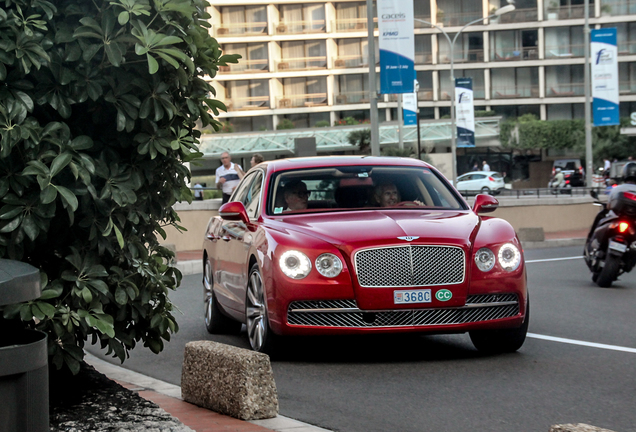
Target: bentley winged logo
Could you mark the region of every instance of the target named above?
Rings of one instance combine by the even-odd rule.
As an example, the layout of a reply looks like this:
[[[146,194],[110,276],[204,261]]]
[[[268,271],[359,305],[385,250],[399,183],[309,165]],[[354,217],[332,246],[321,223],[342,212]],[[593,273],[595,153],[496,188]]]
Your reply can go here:
[[[403,240],[410,241],[408,242],[415,240],[419,238],[419,236],[401,236],[396,238]]]

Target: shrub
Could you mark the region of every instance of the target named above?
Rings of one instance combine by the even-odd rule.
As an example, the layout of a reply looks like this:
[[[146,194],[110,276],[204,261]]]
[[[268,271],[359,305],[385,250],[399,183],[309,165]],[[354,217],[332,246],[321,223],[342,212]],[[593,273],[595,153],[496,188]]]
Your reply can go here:
[[[317,121],[314,127],[328,127],[330,126],[330,122],[325,120]]]
[[[291,120],[284,118],[278,124],[276,128],[278,130],[294,129],[295,127],[294,123]]]
[[[234,126],[228,121],[224,121],[226,122],[221,122],[220,125],[221,125],[218,131],[218,133],[233,133],[234,131]]]
[[[77,373],[85,341],[91,339],[123,362],[138,343],[158,354],[177,327],[168,293],[180,284],[181,273],[167,264],[174,254],[159,244],[157,235],[165,236],[163,226],[178,226],[179,219],[172,207],[175,202],[193,199],[186,182],[190,174],[184,163],[198,158],[196,124],[220,129],[208,110],[217,115],[223,104],[207,97],[215,92],[203,77],[215,77],[217,66],[236,61],[239,56],[222,56],[217,43],[208,33],[207,1],[199,0],[109,0],[77,1],[16,0],[6,2],[0,13],[0,80],[4,81],[0,97],[0,257],[22,260],[39,268],[44,282],[42,295],[38,300],[3,307],[2,317],[48,333],[50,363]]]
[[[360,122],[353,117],[346,117],[343,119],[338,120],[334,123],[334,127],[335,126],[356,125],[360,123]]]
[[[361,153],[366,154],[370,153],[371,139],[371,129],[361,129],[359,130],[355,130],[349,133],[347,137],[348,141],[350,144],[359,146]]]

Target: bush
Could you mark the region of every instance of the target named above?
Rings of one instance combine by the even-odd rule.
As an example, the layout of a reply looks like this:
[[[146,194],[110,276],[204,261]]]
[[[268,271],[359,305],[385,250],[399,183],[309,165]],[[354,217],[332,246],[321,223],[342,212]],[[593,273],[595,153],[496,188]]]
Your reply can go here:
[[[330,122],[325,120],[321,120],[323,121],[317,121],[314,127],[328,127],[330,126]]]
[[[294,123],[291,120],[284,118],[278,124],[276,128],[278,130],[294,129],[295,127]]]
[[[341,119],[335,122],[334,125],[335,126],[357,125],[361,123],[353,117],[346,117],[343,119]]]
[[[229,121],[225,121],[220,123],[220,128],[218,129],[218,133],[233,133],[234,131],[234,126]]]
[[[359,146],[361,153],[366,154],[370,154],[371,138],[371,129],[361,129],[359,130],[355,130],[349,133],[347,137],[348,141],[350,144]]]
[[[0,11],[0,80],[4,81],[0,97],[0,200],[0,257],[22,260],[40,268],[44,284],[39,300],[3,307],[2,317],[48,333],[50,363],[77,373],[85,341],[89,339],[123,361],[138,343],[158,354],[177,327],[168,293],[180,284],[181,273],[167,264],[174,254],[159,244],[157,233],[165,238],[164,226],[178,226],[179,219],[172,207],[177,201],[191,201],[192,195],[186,184],[190,174],[184,163],[199,157],[197,125],[219,129],[208,110],[217,115],[223,104],[207,97],[215,91],[203,78],[216,76],[217,66],[236,61],[239,56],[222,56],[216,41],[209,36],[205,0],[131,1],[127,0],[55,1],[55,5],[44,0],[8,0]]]

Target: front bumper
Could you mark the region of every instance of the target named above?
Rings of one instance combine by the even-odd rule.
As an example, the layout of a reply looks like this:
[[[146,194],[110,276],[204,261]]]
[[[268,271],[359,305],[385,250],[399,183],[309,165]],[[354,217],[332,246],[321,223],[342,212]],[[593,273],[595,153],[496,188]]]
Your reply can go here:
[[[518,327],[522,321],[518,295],[512,293],[508,294],[485,294],[469,296],[464,306],[458,307],[385,310],[360,310],[355,300],[311,301],[295,301],[290,304],[287,311],[286,333],[291,334],[314,333],[322,333],[321,329],[333,333],[353,333],[373,331],[407,332],[411,331],[430,332],[458,332],[487,327]]]

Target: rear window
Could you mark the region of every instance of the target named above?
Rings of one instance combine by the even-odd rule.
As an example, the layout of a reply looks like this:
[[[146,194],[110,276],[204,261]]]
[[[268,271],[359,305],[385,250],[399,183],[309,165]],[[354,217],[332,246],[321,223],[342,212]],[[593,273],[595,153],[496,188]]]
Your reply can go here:
[[[412,167],[391,167],[356,166],[352,167],[321,168],[287,171],[276,174],[271,181],[267,212],[271,215],[318,212],[338,211],[354,209],[388,208],[411,209],[437,208],[442,209],[467,209],[454,190],[442,179],[428,168]],[[397,195],[397,200],[382,200],[381,194],[390,194]]]
[[[503,176],[499,173],[495,173],[491,174],[492,177],[496,179],[501,179],[502,177]]]

